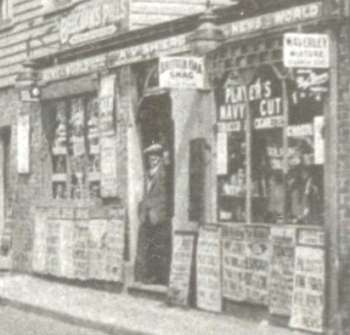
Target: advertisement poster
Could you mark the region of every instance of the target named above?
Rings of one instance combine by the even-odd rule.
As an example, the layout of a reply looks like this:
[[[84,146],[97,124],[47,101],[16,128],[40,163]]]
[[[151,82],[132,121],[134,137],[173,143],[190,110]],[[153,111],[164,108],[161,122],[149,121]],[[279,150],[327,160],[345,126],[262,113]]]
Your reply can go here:
[[[272,250],[269,279],[269,309],[270,313],[275,315],[290,316],[291,311],[293,288],[294,260],[294,256],[296,241],[296,229],[292,227],[271,227],[271,240]]]
[[[113,197],[117,196],[117,184],[118,186],[117,177],[117,154],[116,141],[115,136],[108,136],[100,138],[100,156],[101,172],[100,176],[101,190],[101,197],[105,198],[109,197]]]
[[[102,280],[106,278],[107,258],[107,220],[103,219],[91,219],[89,222],[89,277],[92,279]]]
[[[125,221],[124,217],[116,217],[108,220],[107,227],[107,239],[106,241],[107,247],[106,278],[105,279],[110,281],[119,282],[123,282],[124,274],[124,261],[125,239]]]
[[[161,57],[159,60],[159,86],[166,88],[175,88],[198,89],[203,89],[205,85],[205,73],[204,58],[200,57]]]
[[[325,307],[325,253],[324,249],[305,246],[296,246],[295,263],[294,284],[292,304],[292,312],[289,325],[293,328],[304,330],[317,333],[322,333],[324,329],[323,323]]]
[[[270,231],[269,227],[257,226],[246,227],[246,273],[245,278],[247,300],[246,301],[254,304],[268,306],[269,269],[270,263],[270,243],[269,239]]]
[[[45,209],[37,208],[35,212],[34,240],[33,249],[33,262],[32,260],[33,271],[39,273],[45,273],[46,269],[46,261],[47,239],[47,215]]]
[[[194,243],[195,237],[193,234],[184,232],[176,232],[173,239],[173,246],[171,267],[170,276],[169,286],[168,291],[168,299],[170,304],[182,306],[187,306],[189,301],[190,284],[192,263],[193,259]]]
[[[217,175],[223,175],[227,174],[228,166],[228,138],[227,133],[223,132],[219,132],[218,134],[217,132]]]
[[[197,307],[204,310],[219,312],[222,310],[221,270],[221,229],[216,226],[204,226],[200,228],[197,249]]]
[[[223,256],[223,297],[235,301],[241,302],[246,300],[247,295],[245,281],[245,261],[246,257],[245,230],[245,226],[234,226],[236,225],[228,226],[229,225],[223,227],[223,236],[222,240]]]
[[[285,33],[283,40],[283,62],[285,67],[294,68],[329,68],[330,64],[330,40],[328,34],[304,33]]]
[[[19,114],[17,120],[17,172],[21,174],[25,174],[30,172],[30,114]]]

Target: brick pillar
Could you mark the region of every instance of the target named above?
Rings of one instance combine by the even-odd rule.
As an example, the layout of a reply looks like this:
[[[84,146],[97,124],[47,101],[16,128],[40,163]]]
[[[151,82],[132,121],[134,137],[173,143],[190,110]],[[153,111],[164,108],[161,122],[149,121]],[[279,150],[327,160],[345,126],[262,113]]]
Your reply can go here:
[[[350,25],[347,23],[340,28],[338,38],[338,88],[337,111],[337,123],[338,143],[337,152],[338,156],[337,167],[338,222],[339,226],[338,240],[339,266],[339,302],[341,310],[340,316],[343,322],[343,330],[338,331],[339,334],[350,334]]]
[[[40,197],[42,188],[41,177],[42,168],[41,163],[43,144],[43,136],[41,118],[41,109],[40,100],[32,95],[33,89],[36,85],[37,75],[32,63],[26,62],[23,66],[22,72],[18,76],[16,84],[16,88],[19,94],[20,101],[16,116],[16,121],[12,127],[11,140],[11,152],[14,156],[16,162],[19,144],[17,140],[18,122],[21,115],[29,115],[29,171],[22,173],[16,172],[17,179],[13,202],[13,217],[14,221],[13,232],[13,267],[15,271],[26,272],[31,271],[31,253],[33,242],[34,223],[33,220],[33,207],[35,203]]]

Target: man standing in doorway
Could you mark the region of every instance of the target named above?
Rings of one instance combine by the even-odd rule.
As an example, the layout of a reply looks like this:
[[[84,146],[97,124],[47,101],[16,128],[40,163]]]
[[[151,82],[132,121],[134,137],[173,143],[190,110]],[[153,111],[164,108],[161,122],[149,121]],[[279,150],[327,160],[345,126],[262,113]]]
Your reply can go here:
[[[163,148],[159,143],[155,143],[144,150],[147,168],[147,172],[145,180],[145,188],[144,197],[139,208],[139,213],[141,224],[139,235],[139,243],[138,258],[139,268],[142,268],[143,275],[136,273],[136,277],[143,282],[149,284],[156,284],[167,285],[169,277],[169,270],[171,250],[171,224],[169,206],[169,195],[167,175],[165,164],[163,157]]]

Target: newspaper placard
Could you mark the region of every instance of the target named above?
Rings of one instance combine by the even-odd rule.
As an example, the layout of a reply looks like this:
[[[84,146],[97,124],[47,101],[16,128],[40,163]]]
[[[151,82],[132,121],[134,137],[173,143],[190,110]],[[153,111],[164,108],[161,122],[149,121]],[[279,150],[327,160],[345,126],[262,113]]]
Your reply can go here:
[[[268,227],[258,226],[246,227],[246,271],[245,280],[247,297],[246,301],[255,304],[268,306],[268,283],[270,259],[270,245],[269,238],[270,230]]]
[[[190,284],[192,263],[195,237],[194,234],[187,232],[175,232],[173,240],[173,244],[172,259],[170,277],[168,293],[168,299],[170,304],[182,306],[187,306],[189,300]]]
[[[272,253],[270,269],[269,286],[269,310],[271,314],[286,316],[290,316],[291,311],[293,288],[294,258],[294,254],[296,238],[296,230],[292,227],[271,227],[271,237]]]
[[[220,227],[214,226],[204,226],[200,228],[197,249],[197,307],[209,311],[220,312],[222,308],[221,276],[221,231]]]
[[[328,34],[290,33],[285,33],[283,41],[283,62],[285,67],[294,68],[329,68],[330,64],[330,42]]]
[[[166,88],[175,88],[198,89],[203,89],[205,80],[205,72],[204,59],[201,57],[161,57],[159,60],[159,86]]]
[[[245,236],[245,228],[242,226],[223,226],[223,231],[223,297],[235,301],[246,301],[245,271],[245,255],[246,251]]]
[[[324,329],[323,318],[324,318],[325,302],[325,252],[323,249],[304,246],[296,246],[295,263],[294,284],[292,304],[292,312],[290,322],[290,327],[309,331],[317,333],[322,333]]]

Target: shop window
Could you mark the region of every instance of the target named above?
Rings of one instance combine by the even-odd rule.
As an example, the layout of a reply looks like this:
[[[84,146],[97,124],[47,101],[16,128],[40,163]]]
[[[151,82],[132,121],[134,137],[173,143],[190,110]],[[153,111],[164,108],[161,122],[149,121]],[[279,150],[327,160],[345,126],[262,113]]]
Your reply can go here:
[[[229,74],[217,90],[218,107],[217,120],[217,163],[218,217],[219,221],[258,223],[312,224],[319,225],[323,224],[323,179],[324,145],[323,103],[326,87],[313,89],[302,84],[308,81],[307,77],[316,75],[325,78],[325,74],[310,73],[310,71],[298,72],[292,79],[281,79],[271,66],[264,66],[258,69],[248,85],[243,85],[238,75]]]
[[[48,136],[51,140],[50,142],[52,161],[52,194],[53,198],[58,200],[71,199],[97,199],[100,195],[100,157],[98,123],[98,114],[97,99],[92,96],[80,96],[72,98],[57,100],[49,102],[45,112],[49,112],[49,122],[51,125]]]

